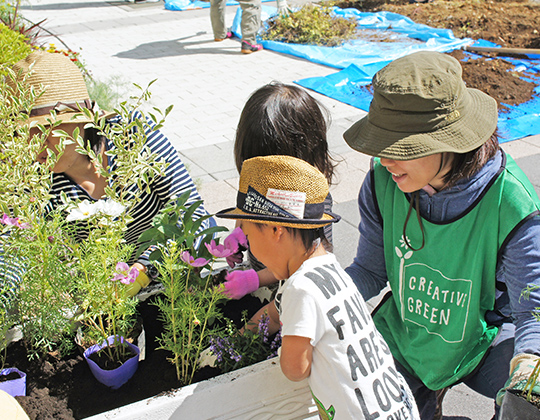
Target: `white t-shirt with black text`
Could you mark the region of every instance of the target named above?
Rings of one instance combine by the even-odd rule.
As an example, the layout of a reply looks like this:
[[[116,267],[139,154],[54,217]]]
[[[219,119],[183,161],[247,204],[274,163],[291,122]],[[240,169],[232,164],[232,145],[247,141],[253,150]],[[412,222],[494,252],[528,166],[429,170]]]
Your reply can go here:
[[[307,259],[294,274],[281,285],[276,296],[276,304],[282,325],[282,335],[307,337],[314,348],[311,372],[308,381],[322,419],[419,419],[417,408],[408,385],[396,369],[392,356],[384,339],[376,329],[365,302],[351,279],[341,267],[332,253]]]

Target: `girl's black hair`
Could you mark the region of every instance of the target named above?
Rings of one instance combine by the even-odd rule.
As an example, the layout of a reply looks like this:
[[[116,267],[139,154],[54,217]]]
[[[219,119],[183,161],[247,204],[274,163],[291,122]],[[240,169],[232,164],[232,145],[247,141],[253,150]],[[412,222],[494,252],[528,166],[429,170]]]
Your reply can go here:
[[[234,150],[236,165],[240,173],[244,160],[259,156],[278,155],[287,155],[304,160],[319,169],[325,176],[330,184],[334,171],[335,164],[329,153],[327,138],[327,130],[330,117],[328,110],[302,88],[277,82],[272,82],[256,90],[247,101],[242,111],[237,129]]]
[[[96,155],[100,153],[106,141],[105,136],[99,134],[100,132],[98,129],[92,127],[84,129],[84,138],[91,148]],[[87,156],[88,160],[91,157]]]
[[[470,178],[475,174],[486,164],[488,160],[495,156],[495,155],[500,148],[499,145],[499,134],[496,130],[487,141],[481,146],[467,153],[455,153],[454,152],[450,170],[444,175],[443,179],[445,183],[445,189],[453,185],[460,180],[466,178]]]

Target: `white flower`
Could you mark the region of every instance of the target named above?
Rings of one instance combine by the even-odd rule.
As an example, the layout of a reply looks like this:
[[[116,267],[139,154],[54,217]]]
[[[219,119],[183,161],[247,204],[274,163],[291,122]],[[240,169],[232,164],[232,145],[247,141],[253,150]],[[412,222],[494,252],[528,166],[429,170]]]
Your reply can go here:
[[[126,207],[119,203],[113,200],[108,199],[106,200],[100,200],[96,202],[96,207],[98,205],[99,213],[113,217],[117,217],[124,213]]]
[[[90,203],[89,200],[84,200],[78,204],[77,207],[72,208],[69,214],[65,220],[70,221],[82,220],[86,219],[97,213],[99,210],[96,204]]]
[[[72,208],[66,219],[68,221],[83,220],[95,215],[106,215],[114,218],[120,216],[125,211],[126,207],[115,201],[107,199],[108,200],[99,200],[92,204],[89,200],[84,200],[77,205],[77,207]]]

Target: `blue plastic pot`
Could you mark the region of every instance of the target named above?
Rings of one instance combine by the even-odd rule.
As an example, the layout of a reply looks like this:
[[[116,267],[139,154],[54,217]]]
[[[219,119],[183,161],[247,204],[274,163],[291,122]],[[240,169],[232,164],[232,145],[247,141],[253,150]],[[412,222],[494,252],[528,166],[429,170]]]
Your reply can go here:
[[[26,373],[21,371],[16,368],[7,368],[0,371],[0,376],[6,376],[12,373],[17,373],[20,377],[15,379],[0,382],[0,390],[2,390],[14,397],[17,396],[26,396]]]
[[[92,346],[85,351],[83,355],[89,366],[91,371],[96,379],[101,383],[113,389],[117,389],[127,382],[134,374],[138,367],[139,355],[140,351],[138,347],[127,341],[122,337],[118,337],[116,341],[127,346],[134,355],[123,364],[117,368],[112,370],[104,370],[88,357],[92,354],[96,353],[102,349],[113,344],[116,340],[112,336],[102,343]]]

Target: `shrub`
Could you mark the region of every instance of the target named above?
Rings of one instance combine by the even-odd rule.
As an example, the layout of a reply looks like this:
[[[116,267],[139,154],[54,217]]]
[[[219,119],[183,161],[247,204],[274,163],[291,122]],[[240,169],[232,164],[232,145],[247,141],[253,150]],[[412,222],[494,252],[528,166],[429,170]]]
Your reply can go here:
[[[308,4],[303,6],[299,10],[286,14],[280,14],[267,20],[268,27],[261,35],[262,39],[290,43],[315,45],[332,47],[342,45],[345,41],[356,38],[356,28],[357,24],[354,18],[347,19],[333,15],[331,7]]]
[[[10,65],[15,63],[26,56],[31,52],[31,47],[27,44],[27,39],[24,35],[12,30],[2,23],[0,23],[0,63]]]

